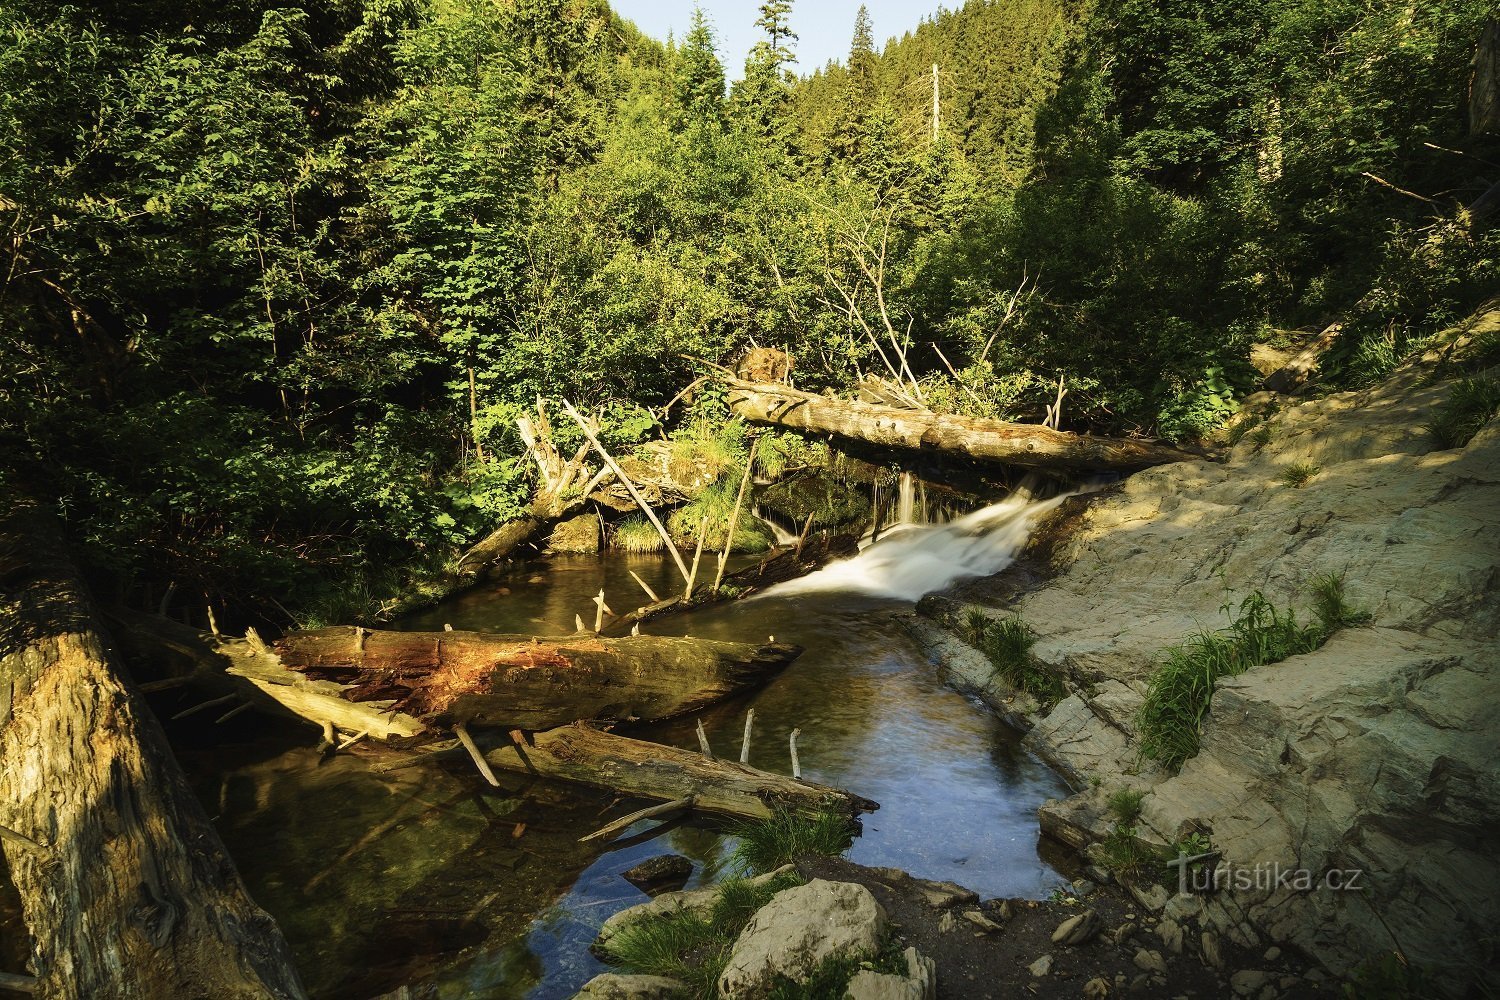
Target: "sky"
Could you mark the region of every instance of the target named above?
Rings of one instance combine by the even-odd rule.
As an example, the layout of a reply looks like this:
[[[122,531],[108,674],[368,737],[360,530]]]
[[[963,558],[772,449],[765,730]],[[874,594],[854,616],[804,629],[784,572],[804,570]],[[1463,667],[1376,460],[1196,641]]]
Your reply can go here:
[[[715,32],[716,46],[729,78],[741,78],[746,55],[761,33],[754,26],[759,4],[756,0],[617,0],[612,0],[611,6],[647,34],[664,41],[670,32],[679,40],[689,31],[693,7],[701,5]],[[800,37],[794,48],[799,60],[792,68],[800,74],[810,74],[831,59],[846,60],[856,15],[862,0],[796,0],[791,13],[792,28]],[[941,5],[937,0],[863,0],[869,11],[877,50],[883,48],[887,40],[915,27],[922,18],[936,12]]]

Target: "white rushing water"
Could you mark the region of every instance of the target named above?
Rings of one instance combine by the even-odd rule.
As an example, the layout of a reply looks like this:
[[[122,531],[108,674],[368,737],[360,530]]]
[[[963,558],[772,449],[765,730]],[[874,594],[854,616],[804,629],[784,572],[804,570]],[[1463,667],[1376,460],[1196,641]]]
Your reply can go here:
[[[1060,504],[1067,494],[1040,501],[1031,499],[1031,491],[1024,486],[1003,500],[945,524],[904,526],[889,531],[854,557],[829,565],[816,572],[769,589],[763,596],[784,596],[818,592],[841,591],[913,601],[960,578],[995,574],[1010,565],[1024,546],[1038,517]]]

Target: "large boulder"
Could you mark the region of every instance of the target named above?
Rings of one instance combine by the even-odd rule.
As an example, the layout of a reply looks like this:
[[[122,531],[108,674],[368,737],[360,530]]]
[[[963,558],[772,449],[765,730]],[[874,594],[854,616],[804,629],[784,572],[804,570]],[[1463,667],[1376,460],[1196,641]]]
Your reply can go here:
[[[752,1000],[768,996],[779,975],[801,982],[825,960],[834,957],[854,957],[872,953],[879,949],[888,918],[868,888],[857,884],[816,879],[807,884],[783,890],[753,916],[736,941],[726,967],[719,980],[719,994],[726,1000]]]

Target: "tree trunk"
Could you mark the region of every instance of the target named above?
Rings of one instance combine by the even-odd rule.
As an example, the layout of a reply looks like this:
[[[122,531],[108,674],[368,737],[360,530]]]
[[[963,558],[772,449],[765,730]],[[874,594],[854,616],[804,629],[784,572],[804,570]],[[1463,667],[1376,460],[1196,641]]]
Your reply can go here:
[[[292,998],[304,995],[285,941],[273,920],[250,899],[215,831],[188,787],[154,718],[118,676],[80,583],[64,557],[51,519],[29,502],[4,495],[0,527],[0,763],[0,825],[35,843],[3,838],[10,874],[23,902],[40,996],[62,998]]]
[[[1500,131],[1500,18],[1491,18],[1484,28],[1476,48],[1470,92],[1469,113],[1470,134],[1476,136],[1487,132]]]
[[[936,452],[988,462],[1069,473],[1109,470],[1129,471],[1155,465],[1203,459],[1208,456],[1149,441],[1072,434],[1040,426],[909,409],[815,395],[776,385],[731,381],[729,400],[733,412],[751,422],[837,436],[881,447],[929,453]]]
[[[802,652],[799,647],[783,644],[758,645],[681,637],[638,636],[606,640],[590,633],[552,639],[462,631],[426,632],[369,631],[349,626],[290,633],[274,646],[282,665],[307,675],[348,685],[344,695],[352,701],[384,700],[392,709],[444,725],[467,723],[534,730],[551,728],[581,719],[657,720],[694,711],[769,680]]]
[[[768,819],[777,808],[810,816],[829,809],[853,816],[879,808],[875,802],[832,787],[798,780],[731,761],[713,759],[696,752],[604,733],[583,724],[532,734],[523,749],[511,743],[486,751],[485,758],[493,767],[622,792],[634,796],[668,801],[692,796],[697,810],[746,819]]]

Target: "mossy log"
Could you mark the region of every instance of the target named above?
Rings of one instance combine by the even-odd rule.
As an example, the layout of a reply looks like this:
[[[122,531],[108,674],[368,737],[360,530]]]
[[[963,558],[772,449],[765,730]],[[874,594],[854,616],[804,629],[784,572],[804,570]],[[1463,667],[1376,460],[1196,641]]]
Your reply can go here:
[[[766,819],[779,810],[808,815],[830,810],[850,816],[877,809],[879,804],[842,790],[764,771],[740,763],[710,758],[700,753],[614,735],[580,723],[529,735],[523,745],[512,742],[485,751],[485,759],[495,768],[617,791],[642,798],[668,801],[691,797],[695,810],[744,819]]]
[[[655,721],[695,711],[768,681],[801,653],[800,647],[778,643],[756,645],[686,637],[635,636],[609,640],[589,633],[553,638],[460,631],[426,632],[371,631],[352,626],[290,633],[274,645],[281,664],[313,678],[337,681],[350,701],[380,700],[396,711],[444,726],[470,724],[541,730],[583,719]]]
[[[49,998],[296,998],[305,995],[283,936],[272,918],[251,900],[221,842],[174,760],[158,723],[112,663],[108,644],[50,518],[29,501],[0,492],[0,643],[0,826],[13,834],[0,838],[31,936],[35,992]]]
[[[1035,425],[904,408],[816,395],[781,385],[731,381],[728,399],[732,412],[750,422],[839,437],[882,448],[925,453],[942,453],[958,458],[1065,473],[1083,473],[1108,470],[1131,471],[1162,464],[1203,459],[1206,455],[1151,441],[1076,434]]]

